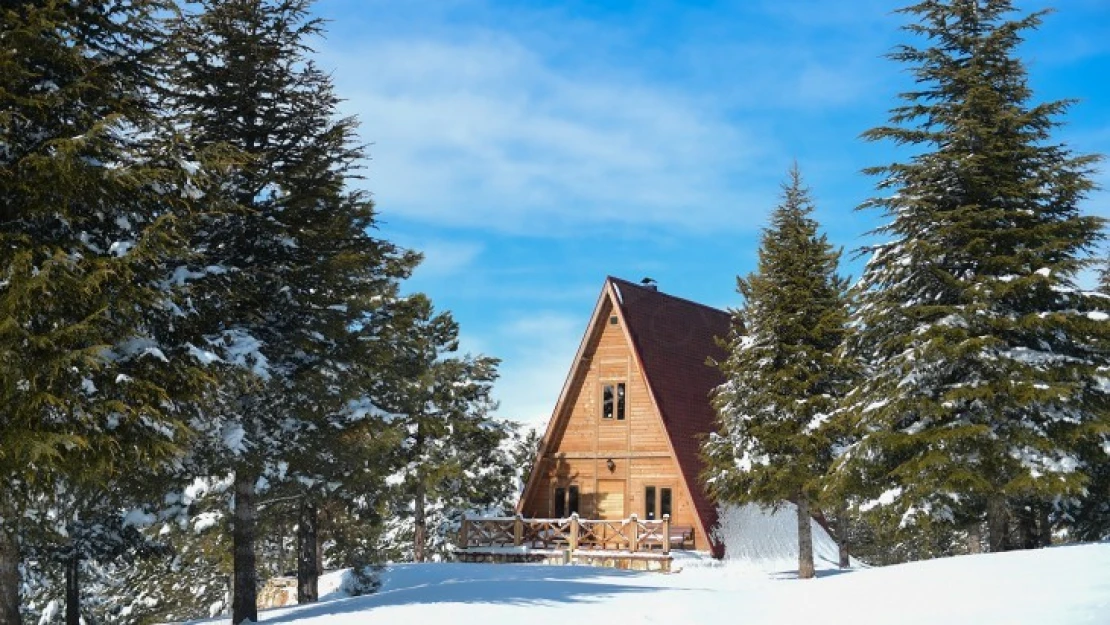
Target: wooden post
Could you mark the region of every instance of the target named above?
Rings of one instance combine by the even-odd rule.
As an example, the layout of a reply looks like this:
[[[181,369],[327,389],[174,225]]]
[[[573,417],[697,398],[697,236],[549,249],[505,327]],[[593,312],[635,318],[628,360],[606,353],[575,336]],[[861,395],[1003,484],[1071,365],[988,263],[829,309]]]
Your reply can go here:
[[[468,548],[468,525],[469,521],[464,513],[462,518],[459,535],[459,544],[460,548],[464,549]]]
[[[579,518],[577,513],[573,513],[571,516],[570,527],[568,539],[569,543],[569,551],[573,552],[577,550],[578,544],[579,522]]]
[[[639,538],[638,533],[638,520],[637,516],[634,512],[630,517],[629,521],[631,525],[631,533],[629,537],[630,551],[634,552],[638,551]]]
[[[663,517],[663,551],[664,555],[669,554],[670,548],[670,515],[666,513]]]
[[[514,546],[521,547],[523,540],[523,520],[521,514],[516,514],[514,521]]]

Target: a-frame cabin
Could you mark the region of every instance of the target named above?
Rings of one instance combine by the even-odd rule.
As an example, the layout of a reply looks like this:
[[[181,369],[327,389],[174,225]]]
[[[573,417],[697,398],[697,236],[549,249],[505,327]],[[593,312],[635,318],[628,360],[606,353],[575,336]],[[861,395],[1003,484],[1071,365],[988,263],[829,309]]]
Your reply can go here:
[[[716,511],[697,479],[702,466],[699,454],[700,438],[715,428],[709,392],[723,381],[717,369],[706,364],[709,357],[720,361],[725,355],[714,339],[726,336],[730,327],[729,313],[660,292],[651,284],[639,285],[609,276],[605,282],[541,444],[533,469],[516,511],[524,516],[543,518],[567,516],[576,511],[583,518],[617,519],[636,514],[642,519],[658,519],[670,513],[672,526],[693,528],[695,549],[719,552],[708,535],[716,520]]]

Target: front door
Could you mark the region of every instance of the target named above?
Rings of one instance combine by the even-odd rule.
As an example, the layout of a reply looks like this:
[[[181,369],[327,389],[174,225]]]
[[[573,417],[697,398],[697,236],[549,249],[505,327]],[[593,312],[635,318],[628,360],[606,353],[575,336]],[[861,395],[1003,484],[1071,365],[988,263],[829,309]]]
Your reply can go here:
[[[598,480],[597,513],[599,519],[612,520],[625,518],[625,482],[621,480]]]

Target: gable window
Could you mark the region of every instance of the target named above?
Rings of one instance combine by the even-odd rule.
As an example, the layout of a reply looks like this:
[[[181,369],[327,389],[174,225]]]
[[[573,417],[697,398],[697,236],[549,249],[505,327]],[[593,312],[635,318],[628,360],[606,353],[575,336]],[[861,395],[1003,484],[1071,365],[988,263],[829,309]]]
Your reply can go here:
[[[563,518],[579,512],[579,488],[575,484],[565,488],[561,487],[554,488],[553,505],[553,514],[554,518]]]
[[[626,413],[626,383],[620,383],[603,385],[602,394],[602,419],[610,419],[624,420]]]

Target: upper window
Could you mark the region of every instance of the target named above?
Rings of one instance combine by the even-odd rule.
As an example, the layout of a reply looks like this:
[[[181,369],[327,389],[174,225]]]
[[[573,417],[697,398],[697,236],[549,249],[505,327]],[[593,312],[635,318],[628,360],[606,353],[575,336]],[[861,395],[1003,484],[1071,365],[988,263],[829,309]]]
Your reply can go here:
[[[602,419],[611,419],[624,420],[626,413],[626,383],[603,384],[602,395]]]

